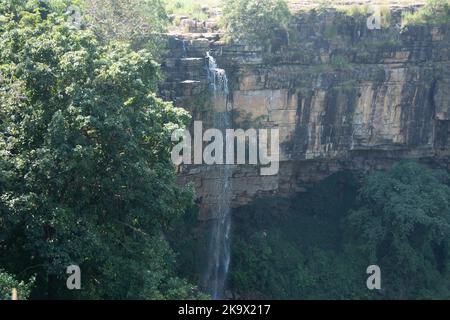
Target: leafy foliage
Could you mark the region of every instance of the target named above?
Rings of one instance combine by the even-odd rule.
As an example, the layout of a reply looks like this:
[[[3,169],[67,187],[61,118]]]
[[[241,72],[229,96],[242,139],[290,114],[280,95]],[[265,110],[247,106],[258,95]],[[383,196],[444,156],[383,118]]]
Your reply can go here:
[[[97,36],[103,41],[117,40],[131,42],[135,47],[145,46],[156,56],[161,49],[163,40],[160,34],[166,31],[168,20],[164,3],[160,0],[84,0],[82,7],[86,15],[86,19],[92,27]]]
[[[442,279],[446,277],[448,269],[448,254],[450,230],[450,189],[447,184],[449,176],[445,172],[439,171],[433,171],[411,162],[398,164],[390,172],[380,172],[371,176],[361,190],[360,195],[361,207],[350,215],[348,220],[354,235],[362,241],[364,250],[368,256],[382,268],[385,279],[387,295],[397,298],[426,297],[433,297],[427,292],[434,288],[437,293],[442,287]]]
[[[345,14],[352,17],[359,18],[367,16],[369,13],[370,9],[369,5],[364,5],[352,4],[354,5],[349,5],[341,6],[337,8],[337,11]]]
[[[8,273],[7,273],[0,269],[0,300],[10,300],[12,297],[12,290],[14,287],[17,291],[17,298],[20,300],[25,300],[29,297],[31,289],[35,280],[34,277],[31,277],[28,282],[15,280],[15,277]]]
[[[217,5],[219,1],[215,0],[195,1],[197,0],[167,0],[166,10],[168,14],[183,15],[187,16],[192,19],[198,20],[199,21],[203,21],[208,19],[208,14],[202,9],[202,5]]]
[[[291,199],[262,199],[235,212],[230,281],[230,286],[239,298],[289,299],[343,299],[375,297],[365,290],[364,279],[367,259],[357,255],[355,251],[347,247],[342,238],[344,227],[341,222],[346,213],[354,205],[356,194],[356,184],[353,176],[346,172],[335,174],[307,192]]]
[[[1,248],[0,263],[7,271],[27,277],[37,274],[35,297],[128,298],[150,299],[195,297],[195,288],[174,275],[174,254],[164,236],[173,219],[181,215],[192,198],[190,190],[176,187],[174,169],[170,161],[170,134],[174,128],[183,127],[189,119],[187,112],[157,98],[154,93],[159,79],[158,67],[147,50],[133,51],[128,44],[113,43],[102,45],[91,31],[71,28],[64,15],[47,7],[45,16],[40,5],[30,0],[23,7],[27,10],[11,11],[13,7],[2,4],[0,32],[0,132],[0,222]],[[81,265],[83,290],[72,293],[65,288],[65,268],[71,264]]]
[[[290,12],[285,0],[237,0],[233,1],[227,1],[224,5],[222,15],[222,24],[226,33],[226,39],[237,42],[247,42],[251,44],[267,44],[276,34],[277,30],[286,28],[290,18]]]
[[[402,16],[402,24],[405,25],[411,24],[412,25],[420,25],[427,24],[434,25],[445,24],[450,22],[450,1],[446,0],[428,0],[425,6],[424,6],[415,12],[411,13],[404,13]]]
[[[307,192],[292,199],[282,199],[260,200],[235,212],[230,284],[232,291],[240,298],[305,299],[376,299],[449,298],[449,271],[450,191],[447,172],[432,170],[413,162],[401,162],[389,171],[372,173],[357,191],[355,180],[342,173],[332,176]],[[366,287],[366,269],[371,263],[381,267],[382,291],[369,291]]]

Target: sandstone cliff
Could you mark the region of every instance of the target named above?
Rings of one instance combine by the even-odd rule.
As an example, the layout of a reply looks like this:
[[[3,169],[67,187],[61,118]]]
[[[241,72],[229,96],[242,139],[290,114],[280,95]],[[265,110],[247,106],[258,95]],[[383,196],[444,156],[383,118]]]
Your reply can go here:
[[[378,30],[368,30],[365,18],[350,16],[331,10],[298,14],[286,32],[281,32],[268,49],[237,44],[222,44],[219,34],[179,34],[169,36],[170,55],[163,66],[167,77],[160,90],[163,96],[192,111],[195,119],[207,119],[212,110],[207,78],[205,55],[208,50],[216,57],[219,65],[227,71],[230,87],[229,102],[232,106],[235,126],[258,125],[280,128],[281,160],[279,175],[261,177],[257,168],[250,166],[236,166],[233,176],[233,205],[238,206],[257,197],[276,193],[286,195],[303,190],[308,183],[319,180],[336,171],[343,169],[369,170],[387,167],[399,159],[411,158],[447,166],[450,148],[450,26],[401,26],[401,11],[406,8],[392,8],[390,22]],[[180,183],[195,182],[205,218],[209,217],[208,206],[215,201],[210,191],[215,178],[214,169],[201,167],[185,168],[180,177]]]

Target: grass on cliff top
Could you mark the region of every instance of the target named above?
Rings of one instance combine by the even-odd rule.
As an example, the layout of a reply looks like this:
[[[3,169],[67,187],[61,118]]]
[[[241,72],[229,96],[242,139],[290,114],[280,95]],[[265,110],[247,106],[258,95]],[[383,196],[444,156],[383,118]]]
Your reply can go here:
[[[405,25],[424,25],[426,24],[431,25],[435,25],[446,24],[450,23],[450,0],[428,0],[426,4],[421,8],[415,12],[405,12],[402,16],[402,24]]]
[[[425,4],[427,0],[318,0],[287,0],[288,5],[292,11],[306,10],[319,7],[335,7],[347,11],[355,13],[368,10],[366,9],[371,5],[402,6],[416,4]],[[169,14],[174,14],[180,16],[187,16],[190,18],[200,20],[205,20],[209,17],[203,11],[201,6],[206,6],[209,8],[221,8],[224,1],[233,1],[231,0],[165,0],[166,4],[166,8]]]
[[[355,0],[351,1],[347,0],[286,0],[290,8],[293,11],[309,10],[315,8],[335,8],[341,12],[351,16],[366,16],[370,7],[375,5],[382,6],[382,17],[386,18],[384,22],[388,22],[390,13],[389,6],[423,5],[422,8],[414,12],[405,12],[402,16],[403,25],[412,24],[429,24],[433,25],[450,23],[450,0]],[[168,14],[173,14],[177,16],[184,16],[201,21],[207,20],[209,16],[203,9],[203,7],[208,7],[210,12],[214,9],[220,9],[223,5],[224,0],[165,0]]]
[[[166,9],[168,14],[173,14],[179,16],[186,16],[192,19],[199,20],[208,20],[208,15],[201,8],[205,6],[210,9],[220,7],[221,5],[221,0],[166,0]]]
[[[359,7],[359,6],[363,7],[373,5],[401,6],[411,5],[418,4],[425,4],[427,0],[287,0],[291,8],[312,7],[326,6],[327,7],[350,7],[354,6]]]

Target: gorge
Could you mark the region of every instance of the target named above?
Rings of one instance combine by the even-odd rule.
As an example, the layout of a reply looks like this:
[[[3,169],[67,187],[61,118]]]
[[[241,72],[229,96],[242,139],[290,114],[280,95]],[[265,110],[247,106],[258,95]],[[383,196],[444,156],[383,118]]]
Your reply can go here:
[[[229,238],[229,222],[223,222],[223,190],[231,192],[226,201],[238,219],[235,233],[243,232],[233,249],[242,268],[234,272],[245,272],[245,253],[238,247],[247,241],[248,250],[255,250],[252,240],[246,237],[246,219],[264,220],[272,211],[282,216],[298,205],[295,199],[305,192],[305,205],[313,187],[323,181],[333,181],[335,175],[345,185],[352,186],[352,181],[338,176],[344,171],[362,177],[373,171],[389,169],[401,160],[413,160],[435,168],[449,169],[450,141],[450,25],[404,25],[402,13],[417,10],[419,6],[390,6],[380,29],[367,28],[367,14],[350,14],[334,9],[313,10],[296,14],[286,30],[280,30],[268,46],[263,46],[224,42],[215,25],[191,27],[190,31],[168,36],[170,52],[163,65],[167,77],[161,88],[162,96],[191,111],[194,120],[208,121],[211,127],[217,126],[216,116],[226,114],[230,117],[227,127],[238,128],[275,128],[279,130],[280,146],[278,174],[262,176],[257,166],[245,165],[220,166],[190,165],[183,167],[178,177],[180,186],[194,182],[199,209],[197,219],[207,224],[213,223],[213,243],[222,243],[216,237]],[[227,287],[225,283],[227,267],[218,278],[222,288]],[[264,228],[254,233],[266,236],[271,224],[266,224]],[[214,95],[208,94],[210,79],[214,79]],[[217,249],[209,254],[217,260],[223,249]],[[232,280],[235,293],[239,275],[235,273]],[[217,99],[216,86],[227,90]],[[353,196],[345,189],[341,189],[343,199]],[[205,72],[205,67],[216,71],[218,63],[223,69],[218,72]],[[348,206],[337,197],[335,206]],[[333,223],[334,217],[325,217],[323,223]],[[291,216],[289,224],[299,219],[310,219]],[[225,232],[216,227],[228,225]],[[228,267],[230,254],[226,253],[226,262]],[[323,201],[330,201],[325,193]],[[268,212],[260,202],[267,204]],[[212,294],[216,299],[224,296]]]

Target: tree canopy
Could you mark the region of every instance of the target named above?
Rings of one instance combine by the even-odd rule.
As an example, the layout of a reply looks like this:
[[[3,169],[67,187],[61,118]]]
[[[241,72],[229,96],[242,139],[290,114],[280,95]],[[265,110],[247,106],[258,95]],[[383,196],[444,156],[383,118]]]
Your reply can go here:
[[[354,176],[340,172],[328,178],[306,192],[290,199],[264,199],[236,210],[234,223],[232,264],[230,268],[230,287],[240,298],[299,299],[447,299],[450,295],[449,266],[450,198],[449,175],[445,170],[431,169],[415,162],[401,162],[388,170],[374,172],[361,181]],[[378,265],[381,271],[381,290],[367,290],[366,285],[368,265]]]
[[[168,23],[168,19],[165,8],[165,3],[161,0],[83,0],[80,6],[85,18],[83,23],[90,25],[93,30],[101,41],[106,42],[112,40],[126,41],[130,43],[135,47],[144,47],[150,50],[155,56],[160,54],[164,43],[161,34],[166,31]]]
[[[194,287],[173,275],[174,254],[164,236],[173,219],[181,215],[192,198],[190,189],[179,189],[175,183],[175,172],[170,160],[170,134],[174,128],[183,127],[189,119],[188,113],[156,97],[155,92],[159,78],[158,66],[152,59],[152,54],[145,50],[133,51],[128,44],[115,42],[101,44],[90,29],[73,28],[67,20],[67,15],[35,1],[28,1],[20,8],[2,0],[0,12],[0,134],[0,244],[1,248],[0,263],[5,269],[24,278],[36,275],[35,297],[65,297],[73,295],[84,298],[181,298],[194,296]],[[82,290],[72,294],[65,287],[65,268],[72,264],[80,265],[82,272]]]
[[[239,42],[247,42],[251,44],[259,44],[265,45],[273,38],[277,31],[286,27],[290,17],[290,12],[286,0],[236,0],[234,1],[225,1],[221,21],[228,40]]]
[[[402,162],[387,172],[378,172],[370,176],[360,191],[360,202],[361,206],[350,214],[348,222],[355,237],[361,241],[361,247],[373,263],[380,264],[386,279],[386,294],[394,298],[402,299],[421,296],[429,299],[431,290],[449,292],[446,288],[447,282],[441,281],[448,274],[449,260],[450,218],[450,189],[448,185],[449,176],[445,171],[437,170],[432,170],[413,162]]]

